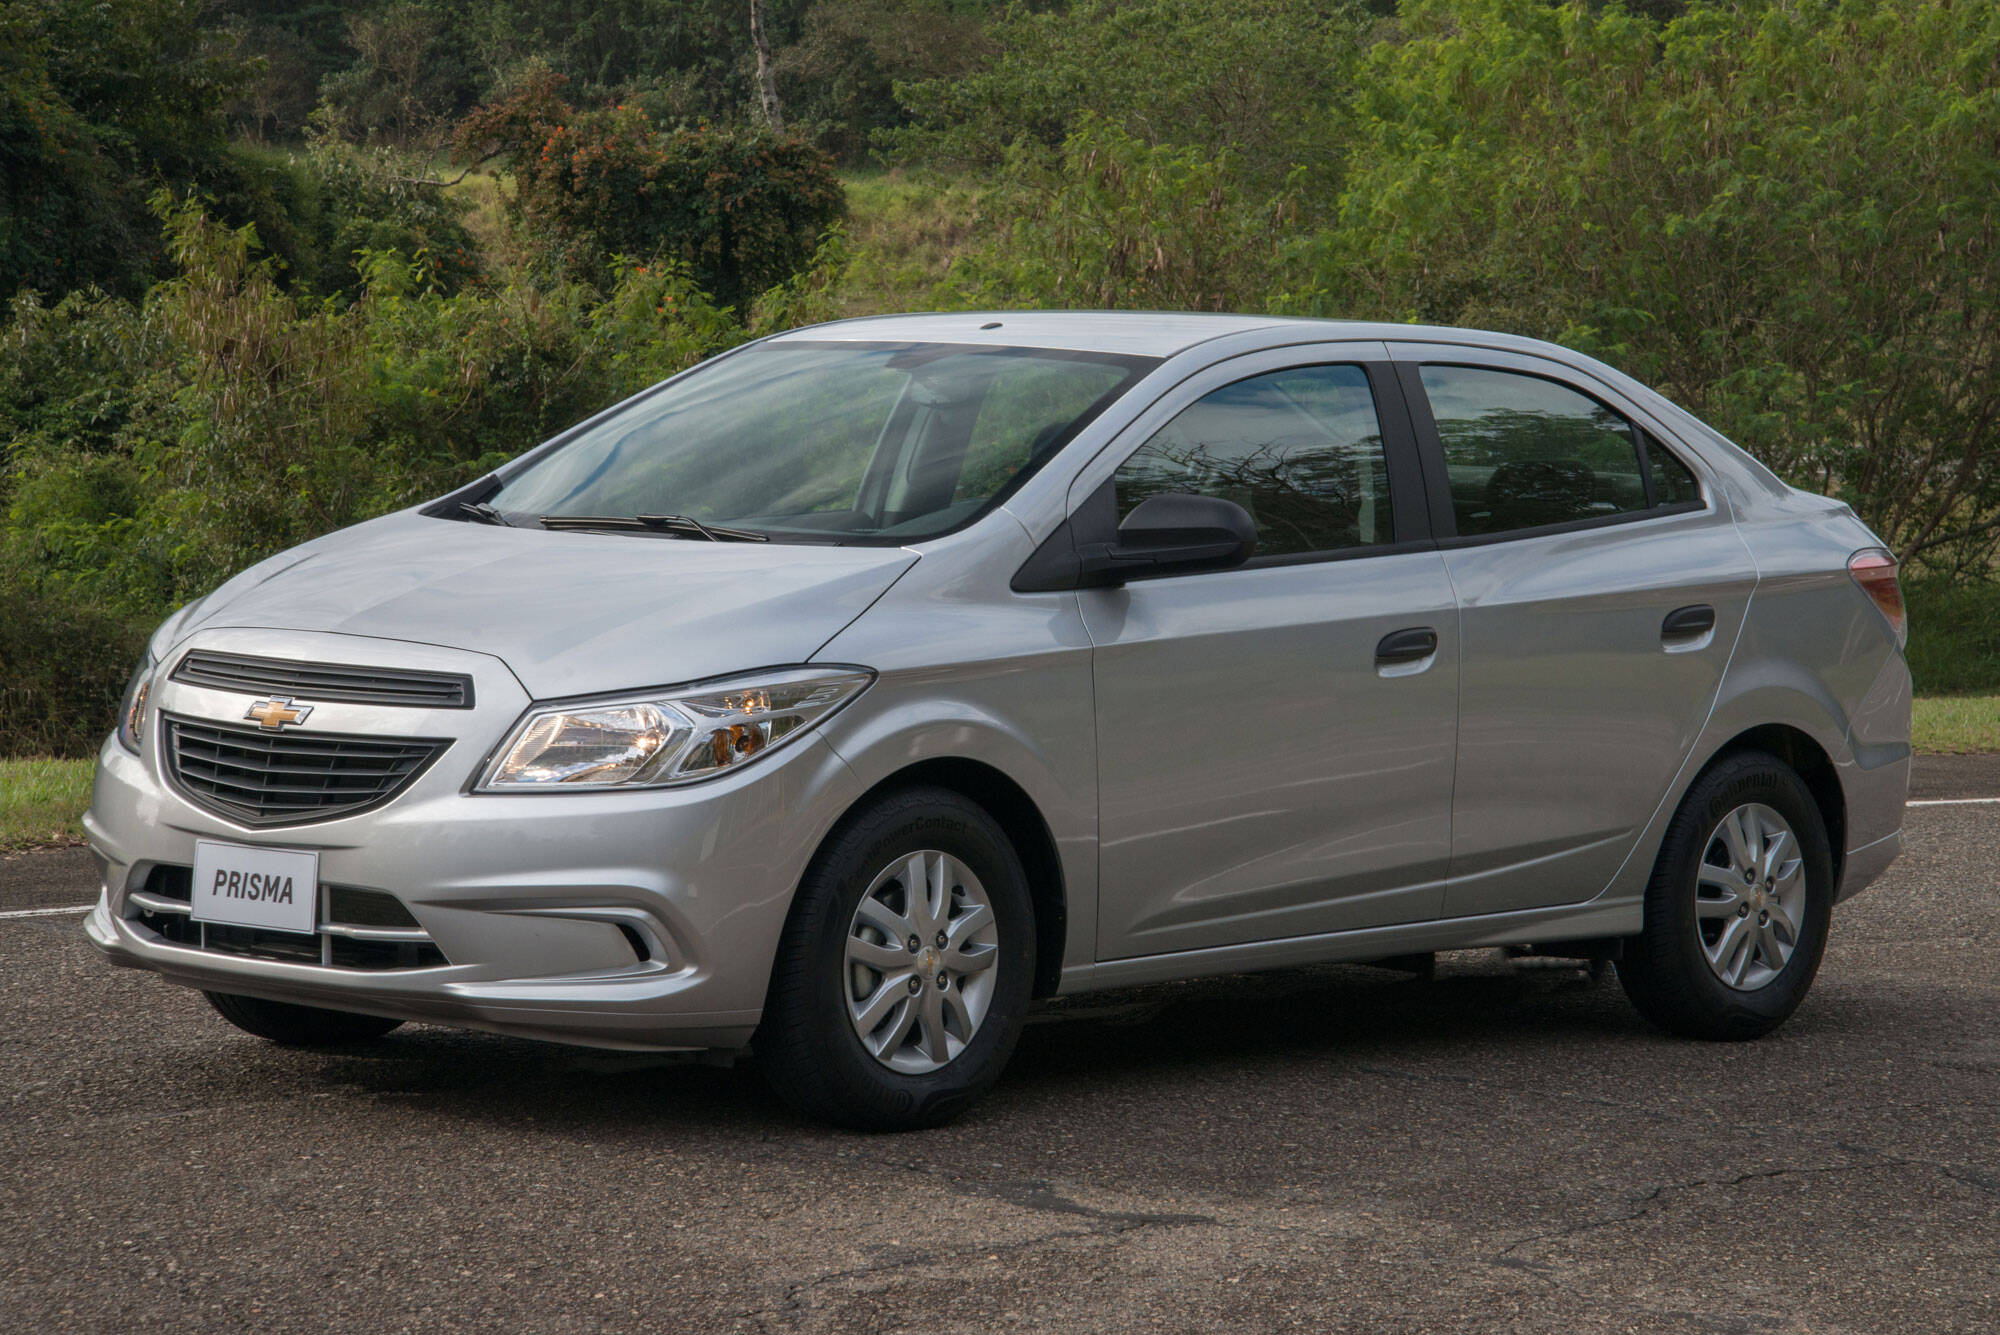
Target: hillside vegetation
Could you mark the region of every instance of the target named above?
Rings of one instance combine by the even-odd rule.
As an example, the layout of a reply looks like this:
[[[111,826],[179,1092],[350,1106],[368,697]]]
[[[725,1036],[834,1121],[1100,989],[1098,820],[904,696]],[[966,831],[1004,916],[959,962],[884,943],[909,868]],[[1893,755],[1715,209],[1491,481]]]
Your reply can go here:
[[[169,610],[272,551],[451,488],[620,396],[750,337],[816,319],[893,309],[1050,306],[1232,310],[1463,323],[1556,339],[1603,357],[1685,403],[1793,481],[1844,498],[1901,553],[1915,577],[1919,685],[1965,693],[2000,687],[1989,577],[2000,518],[2000,6],[1933,0],[1551,3],[1546,0],[1161,0],[758,0],[769,58],[751,42],[748,0],[565,0],[537,5],[385,0],[353,6],[171,0],[0,0],[0,754],[84,754],[104,732],[148,630]]]

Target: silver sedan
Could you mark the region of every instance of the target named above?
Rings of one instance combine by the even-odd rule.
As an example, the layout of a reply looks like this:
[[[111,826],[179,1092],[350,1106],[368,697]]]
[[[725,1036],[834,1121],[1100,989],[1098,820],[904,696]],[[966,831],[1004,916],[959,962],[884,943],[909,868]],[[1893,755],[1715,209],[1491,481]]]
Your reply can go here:
[[[87,930],[109,958],[203,990],[229,1021],[280,1044],[360,1042],[412,1019],[606,1047],[754,1053],[778,1093],[808,1115],[869,1129],[935,1125],[995,1081],[1036,998],[1171,979],[1498,945],[1611,962],[1639,1010],[1671,1033],[1727,1040],[1763,1035],[1793,1012],[1815,976],[1836,904],[1866,887],[1899,852],[1911,698],[1896,561],[1842,503],[1794,490],[1676,405],[1607,366],[1554,345],[1475,331],[1218,316],[1000,313],[858,319],[745,345],[614,407],[455,493],[273,556],[167,619],[134,675],[86,823],[104,885]]]

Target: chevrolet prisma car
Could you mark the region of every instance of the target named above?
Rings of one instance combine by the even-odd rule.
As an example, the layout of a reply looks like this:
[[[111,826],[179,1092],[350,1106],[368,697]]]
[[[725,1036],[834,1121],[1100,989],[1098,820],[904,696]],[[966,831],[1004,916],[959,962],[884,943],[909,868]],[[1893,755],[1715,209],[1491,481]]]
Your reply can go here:
[[[111,959],[203,991],[230,1022],[284,1045],[357,1041],[415,1020],[609,1048],[753,1053],[779,1095],[811,1116],[866,1129],[937,1124],[996,1080],[1037,998],[1172,979],[1501,945],[1610,961],[1642,1014],[1676,1035],[1749,1039],[1783,1022],[1813,981],[1835,910],[1897,856],[1908,771],[1910,687],[1896,561],[1843,504],[1793,489],[1686,412],[1608,366],[1551,344],[1461,330],[1217,316],[999,313],[878,318],[804,329],[737,348],[614,407],[449,496],[312,541],[251,568],[167,620],[132,678],[120,725],[103,746],[87,828],[103,883],[87,932]]]

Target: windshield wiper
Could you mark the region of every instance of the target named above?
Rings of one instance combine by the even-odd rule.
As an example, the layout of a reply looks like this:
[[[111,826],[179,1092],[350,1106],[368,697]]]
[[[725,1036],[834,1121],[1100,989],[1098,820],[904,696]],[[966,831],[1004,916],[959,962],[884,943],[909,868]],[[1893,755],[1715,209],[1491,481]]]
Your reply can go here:
[[[500,511],[485,503],[460,501],[458,505],[459,512],[468,518],[483,523],[501,526],[512,526]]]
[[[632,530],[669,533],[684,536],[697,536],[710,541],[768,542],[770,536],[758,531],[710,524],[682,515],[642,514],[630,516],[583,516],[543,515],[540,521],[545,528],[558,531],[609,531]]]

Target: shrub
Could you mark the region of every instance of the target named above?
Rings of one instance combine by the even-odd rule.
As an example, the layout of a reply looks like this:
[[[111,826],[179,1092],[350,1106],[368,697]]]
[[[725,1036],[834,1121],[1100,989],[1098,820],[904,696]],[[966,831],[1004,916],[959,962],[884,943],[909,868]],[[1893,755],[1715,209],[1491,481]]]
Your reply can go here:
[[[1273,285],[1281,233],[1295,211],[1289,192],[1270,198],[1247,197],[1229,155],[1172,145],[1150,145],[1112,124],[1087,117],[1053,169],[1039,169],[1031,156],[1016,159],[1008,184],[982,205],[997,221],[994,241],[962,260],[945,286],[947,304],[1221,311],[1259,308]]]
[[[1359,5],[1339,0],[1080,0],[1056,8],[1012,4],[988,28],[996,58],[970,74],[922,79],[897,86],[910,124],[884,134],[885,146],[902,162],[992,171],[1022,152],[1050,163],[1093,117],[1150,146],[1177,145],[1205,156],[1229,152],[1233,177],[1251,193],[1275,194],[1301,166],[1315,178],[1314,197],[1331,197],[1344,153],[1347,96],[1366,18]]]
[[[736,306],[808,267],[822,234],[844,215],[844,198],[827,154],[809,144],[756,131],[702,127],[661,131],[640,107],[627,105],[596,112],[578,112],[559,97],[560,79],[543,71],[507,100],[478,110],[461,125],[456,142],[461,160],[502,157],[516,184],[513,208],[529,233],[543,240],[562,275],[603,282],[618,255],[681,263],[699,286],[722,304]]]
[[[1908,658],[1918,694],[2000,693],[2000,581],[1979,580],[1955,586],[1935,579],[1910,581],[1905,588],[1910,624]]]
[[[91,285],[137,297],[161,259],[146,207],[147,196],[161,182],[183,189],[211,187],[226,172],[227,128],[223,107],[247,81],[249,71],[215,47],[203,25],[202,7],[179,0],[43,0],[0,5],[0,301],[25,288],[55,295]]]
[[[1316,239],[1318,278],[1300,308],[1486,325],[1582,345],[1676,397],[1794,481],[1847,499],[1905,558],[1944,572],[1983,569],[2000,539],[2000,137],[2000,8],[1936,0],[1803,0],[1787,5],[1697,6],[1664,28],[1614,7],[1550,6],[1535,0],[1414,0],[1403,9],[1408,39],[1374,47],[1360,78],[1360,139],[1337,229]]]
[[[0,570],[0,755],[89,755],[113,727],[122,690],[143,652],[147,625],[91,607],[37,596]]]
[[[326,299],[284,286],[251,227],[231,228],[162,195],[166,247],[178,271],[140,303],[75,293],[53,307],[23,297],[0,337],[0,686],[0,751],[80,753],[102,736],[144,634],[168,611],[263,557],[323,533],[448,490],[608,404],[750,336],[825,315],[844,252],[835,231],[796,275],[750,303],[749,321],[707,298],[682,265],[617,261],[600,289],[586,284],[482,284],[449,291],[432,263],[392,250],[362,252],[353,300]]]

